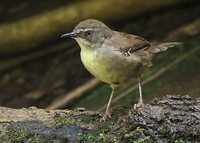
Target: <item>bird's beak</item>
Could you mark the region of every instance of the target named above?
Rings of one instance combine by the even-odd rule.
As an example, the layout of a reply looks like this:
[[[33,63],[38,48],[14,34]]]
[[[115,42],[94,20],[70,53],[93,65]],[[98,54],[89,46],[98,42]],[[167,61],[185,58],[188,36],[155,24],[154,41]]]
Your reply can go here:
[[[78,33],[74,31],[72,32],[61,35],[61,37],[69,37],[73,38],[77,37],[77,35]]]

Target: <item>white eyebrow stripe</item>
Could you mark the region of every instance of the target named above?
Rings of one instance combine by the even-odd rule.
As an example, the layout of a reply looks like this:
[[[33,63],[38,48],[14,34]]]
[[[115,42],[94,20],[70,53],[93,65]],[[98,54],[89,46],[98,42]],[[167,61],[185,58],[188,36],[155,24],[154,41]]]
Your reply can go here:
[[[78,30],[78,32],[82,32],[91,31],[99,31],[96,29],[89,28],[87,29],[82,29]]]

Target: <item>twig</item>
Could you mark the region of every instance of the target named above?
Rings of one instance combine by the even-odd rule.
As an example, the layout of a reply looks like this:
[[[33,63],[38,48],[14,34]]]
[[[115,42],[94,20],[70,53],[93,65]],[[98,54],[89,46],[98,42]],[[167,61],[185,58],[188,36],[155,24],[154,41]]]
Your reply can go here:
[[[200,33],[200,19],[199,19],[195,20],[195,21],[181,27],[180,27],[177,29],[171,32],[166,36],[165,40],[169,40],[170,41],[175,39],[179,39],[180,40],[185,38],[188,37],[194,36]]]
[[[79,98],[84,95],[84,94],[92,89],[97,86],[100,82],[99,80],[95,79],[91,79],[91,80],[86,83],[85,83],[72,91],[71,92],[67,94],[62,96],[64,98],[61,98],[52,103],[49,107],[46,108],[48,109],[56,109],[64,106],[68,104],[73,100]]]
[[[72,47],[72,43],[66,42],[64,42],[60,44],[54,46],[54,45],[49,47],[48,49],[46,48],[42,49],[44,50],[40,50],[37,52],[33,52],[29,54],[17,57],[12,59],[13,58],[6,60],[1,60],[0,63],[0,72],[2,72],[2,73],[7,71],[8,70],[16,67],[27,62],[40,58],[50,54],[62,51],[67,48],[69,48],[68,51],[70,56],[71,53],[73,53],[77,51],[77,48],[71,48]]]

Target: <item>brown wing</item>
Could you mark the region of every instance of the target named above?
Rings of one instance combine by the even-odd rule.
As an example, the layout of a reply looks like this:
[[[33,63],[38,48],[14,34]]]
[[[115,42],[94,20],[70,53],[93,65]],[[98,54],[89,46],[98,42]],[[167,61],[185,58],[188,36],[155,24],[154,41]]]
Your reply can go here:
[[[151,46],[151,44],[149,42],[142,38],[138,36],[134,35],[132,35],[124,33],[117,32],[115,31],[111,39],[110,39],[114,45],[114,46],[116,49],[117,50],[125,54],[125,55],[129,55],[134,52],[144,49],[145,49]]]

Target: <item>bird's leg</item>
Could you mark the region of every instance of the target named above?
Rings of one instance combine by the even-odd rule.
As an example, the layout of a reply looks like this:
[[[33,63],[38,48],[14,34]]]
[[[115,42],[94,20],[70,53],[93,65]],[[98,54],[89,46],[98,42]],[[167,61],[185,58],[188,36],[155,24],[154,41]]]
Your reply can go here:
[[[107,105],[106,110],[103,117],[99,120],[102,122],[103,121],[106,121],[108,117],[111,118],[112,111],[111,108],[112,101],[114,94],[115,90],[116,89],[112,87],[112,91],[111,95],[109,99],[109,101]]]
[[[142,90],[140,80],[138,81],[139,93],[140,95],[138,103],[134,105],[134,109],[138,108],[139,107],[143,107],[144,105],[142,94]]]

